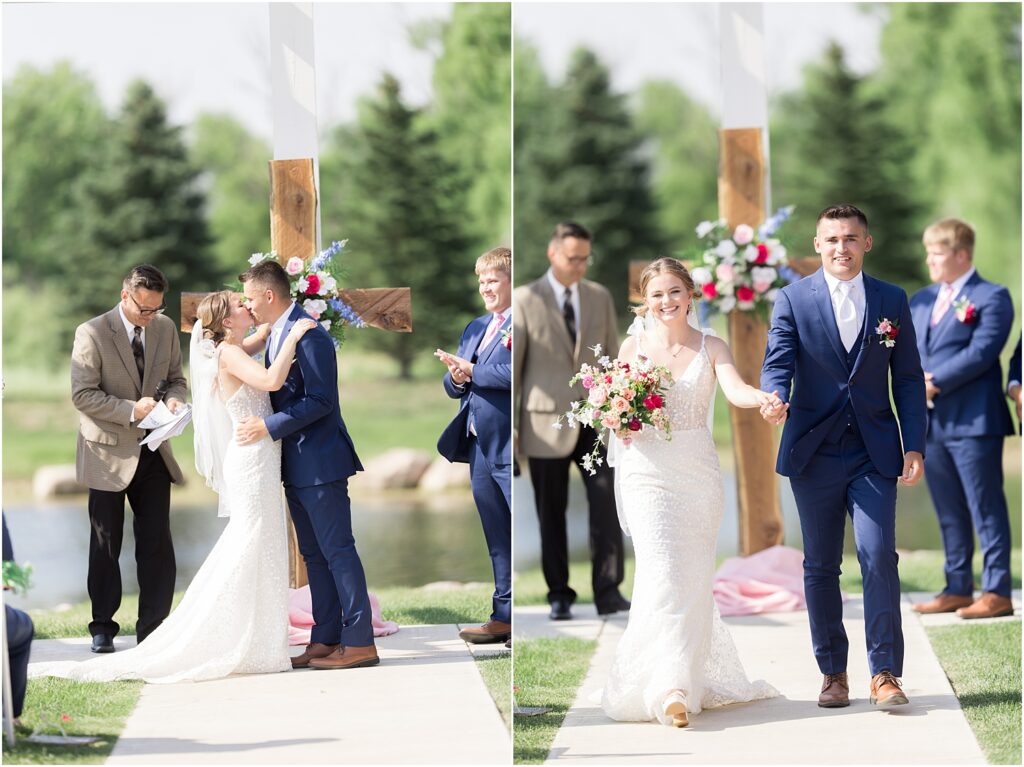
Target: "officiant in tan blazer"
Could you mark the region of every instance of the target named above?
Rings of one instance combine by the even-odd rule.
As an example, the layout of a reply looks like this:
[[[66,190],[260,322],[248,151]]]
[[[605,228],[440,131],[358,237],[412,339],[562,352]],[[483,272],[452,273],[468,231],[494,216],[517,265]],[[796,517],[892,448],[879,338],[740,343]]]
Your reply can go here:
[[[170,613],[175,580],[175,560],[169,525],[170,484],[184,478],[167,441],[155,452],[139,444],[146,432],[136,426],[156,406],[158,385],[162,380],[165,403],[174,412],[187,398],[178,331],[173,321],[162,315],[168,284],[164,275],[152,265],[134,267],[123,282],[120,303],[111,310],[84,323],[76,328],[71,367],[72,401],[81,416],[76,451],[77,480],[89,488],[90,543],[88,589],[92,605],[92,620],[89,626],[93,652],[114,652],[113,638],[121,627],[112,619],[121,602],[122,590],[118,561],[123,539],[125,498],[130,503],[134,517],[139,603],[137,642],[143,641]]]
[[[556,429],[551,424],[585,393],[580,385],[570,389],[568,382],[584,362],[595,364],[597,360],[590,348],[600,343],[604,353],[614,357],[619,350],[615,308],[610,293],[602,285],[583,279],[591,259],[591,233],[574,221],[557,224],[548,246],[549,269],[540,279],[516,289],[513,295],[513,354],[514,436],[517,454],[527,459],[540,526],[542,566],[553,620],[569,619],[577,593],[570,587],[566,517],[570,465],[574,463],[581,472],[588,498],[593,593],[598,614],[610,614],[630,607],[618,589],[623,579],[623,540],[615,508],[613,475],[601,450],[602,465],[592,477],[579,463],[592,448],[597,435],[592,428]]]

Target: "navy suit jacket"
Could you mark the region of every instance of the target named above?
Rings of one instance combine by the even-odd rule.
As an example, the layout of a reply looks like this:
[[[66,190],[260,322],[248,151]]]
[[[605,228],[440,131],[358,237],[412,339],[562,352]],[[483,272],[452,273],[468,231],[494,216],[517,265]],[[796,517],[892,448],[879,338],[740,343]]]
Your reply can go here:
[[[282,441],[282,480],[286,486],[305,487],[320,485],[347,478],[363,469],[341,416],[338,394],[338,374],[336,350],[329,333],[318,325],[299,339],[294,362],[281,389],[269,393],[274,413],[265,419],[271,439]],[[311,318],[297,304],[292,310],[282,332],[282,341],[300,318]]]
[[[761,378],[761,389],[774,392],[791,405],[781,438],[776,471],[785,476],[799,476],[849,403],[855,415],[857,426],[876,470],[885,477],[897,477],[902,473],[905,451],[924,452],[927,417],[924,380],[906,293],[898,287],[864,274],[865,305],[864,330],[859,354],[851,369],[837,327],[827,284],[820,269],[813,274],[782,289],[775,303]],[[882,317],[899,323],[899,333],[892,348],[883,345],[874,329]],[[893,413],[893,402],[899,418]],[[890,401],[890,370],[892,397]]]
[[[1013,433],[1011,416],[1007,405],[999,356],[1007,341],[1014,317],[1014,311],[1009,293],[1005,287],[986,281],[975,271],[956,298],[965,297],[976,307],[977,317],[973,323],[960,322],[952,305],[935,327],[931,327],[931,315],[940,287],[937,283],[919,290],[911,300],[911,308],[923,369],[933,374],[933,382],[940,390],[933,400],[934,407],[929,413],[929,437],[935,439],[1008,435]]]
[[[511,316],[507,317],[495,337],[477,359],[477,350],[493,317],[488,314],[471,321],[463,332],[457,355],[474,363],[472,380],[461,387],[454,384],[449,373],[444,374],[443,384],[448,396],[461,400],[459,412],[442,434],[437,443],[438,452],[451,462],[469,462],[469,446],[468,423],[471,415],[481,450],[491,464],[500,466],[511,465],[511,352],[502,342],[502,333],[511,328]]]
[[[1022,338],[1019,337],[1015,350],[1011,358],[1008,366],[1007,389],[1009,388],[1011,382],[1015,381],[1022,384]]]

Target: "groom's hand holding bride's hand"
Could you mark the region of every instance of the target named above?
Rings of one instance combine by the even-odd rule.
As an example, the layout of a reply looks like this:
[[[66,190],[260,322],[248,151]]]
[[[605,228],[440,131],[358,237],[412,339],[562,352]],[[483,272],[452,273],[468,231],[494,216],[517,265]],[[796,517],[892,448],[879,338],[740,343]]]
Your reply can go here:
[[[918,483],[924,475],[924,460],[921,452],[909,451],[905,455],[904,466],[900,481],[903,485],[912,486]]]
[[[235,434],[236,443],[241,446],[252,444],[260,440],[269,434],[264,419],[257,416],[248,416],[240,421]]]
[[[762,416],[767,422],[773,425],[780,425],[786,420],[789,404],[783,402],[776,391],[769,393],[758,391],[757,397],[759,409]]]

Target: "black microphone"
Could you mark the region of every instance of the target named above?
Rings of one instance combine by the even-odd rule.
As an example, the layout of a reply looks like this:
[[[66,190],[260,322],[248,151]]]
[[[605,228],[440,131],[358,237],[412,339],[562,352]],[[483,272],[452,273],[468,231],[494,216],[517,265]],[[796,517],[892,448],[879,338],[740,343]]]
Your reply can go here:
[[[158,382],[154,396],[155,401],[159,402],[163,400],[169,388],[169,383],[167,379],[162,379]]]

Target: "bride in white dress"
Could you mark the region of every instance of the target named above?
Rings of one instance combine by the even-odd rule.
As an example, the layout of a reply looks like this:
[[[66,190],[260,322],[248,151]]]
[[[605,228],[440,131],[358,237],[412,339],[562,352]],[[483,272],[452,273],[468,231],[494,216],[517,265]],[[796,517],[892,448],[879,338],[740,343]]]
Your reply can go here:
[[[245,340],[254,321],[237,293],[222,291],[206,297],[199,306],[190,349],[197,468],[219,495],[219,514],[231,519],[172,614],[136,648],[82,662],[66,661],[30,664],[29,677],[56,676],[89,681],[140,679],[153,683],[209,680],[235,673],[264,673],[291,670],[288,648],[287,565],[287,527],[280,480],[280,445],[268,437],[244,448],[234,443],[234,425],[245,416],[266,416],[272,412],[267,392],[279,389],[285,380],[299,338],[316,324],[311,320],[297,321],[269,369],[248,356],[265,341],[267,328]]]
[[[646,320],[637,320],[617,356],[631,362],[641,355],[670,370],[675,382],[664,398],[671,425],[671,439],[649,428],[635,434],[631,446],[614,445],[620,518],[634,545],[636,567],[629,622],[620,641],[602,697],[602,708],[611,718],[622,721],[654,721],[683,728],[702,709],[775,696],[779,693],[764,681],[749,682],[729,632],[722,622],[712,592],[716,542],[724,505],[724,492],[717,454],[708,425],[708,412],[717,380],[729,401],[739,407],[782,407],[777,397],[745,384],[736,370],[727,343],[688,324],[697,290],[686,268],[677,259],[663,258],[651,263],[641,276],[640,287],[646,304],[637,310]]]

